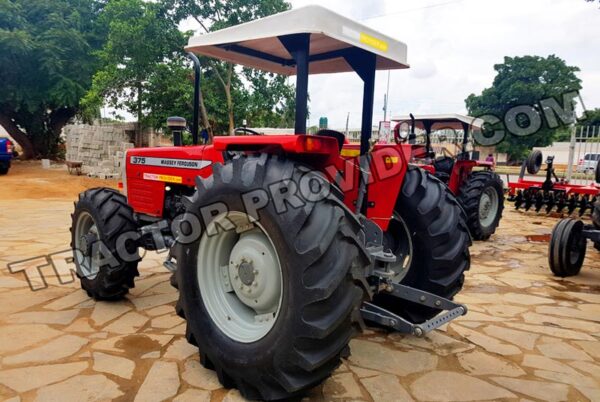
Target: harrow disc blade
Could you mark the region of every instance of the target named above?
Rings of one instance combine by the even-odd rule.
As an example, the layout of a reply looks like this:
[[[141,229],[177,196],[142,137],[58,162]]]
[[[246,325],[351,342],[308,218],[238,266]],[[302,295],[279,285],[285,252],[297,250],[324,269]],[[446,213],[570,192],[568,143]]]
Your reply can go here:
[[[579,216],[583,216],[586,210],[586,209],[590,207],[589,203],[589,199],[587,195],[586,195],[582,197],[579,203],[580,208],[579,209]]]
[[[558,201],[556,204],[556,208],[558,213],[562,213],[562,212],[567,205],[567,201],[565,196],[563,195],[565,194],[562,194],[558,196]]]
[[[539,212],[544,205],[545,202],[544,197],[541,193],[539,193],[536,195],[535,204],[535,211],[538,212]]]
[[[569,215],[573,213],[577,207],[578,201],[576,196],[572,195],[569,199],[567,204],[568,212]]]
[[[549,193],[546,202],[546,213],[549,215],[556,204],[554,193]]]
[[[514,201],[515,207],[518,210],[520,208],[524,201],[523,195],[522,191],[519,190],[516,195],[511,201]]]

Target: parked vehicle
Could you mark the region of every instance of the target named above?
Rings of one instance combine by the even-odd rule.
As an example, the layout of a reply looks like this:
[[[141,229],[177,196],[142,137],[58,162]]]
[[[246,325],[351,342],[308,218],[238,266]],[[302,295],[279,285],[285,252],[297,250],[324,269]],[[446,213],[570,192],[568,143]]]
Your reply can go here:
[[[7,174],[11,166],[11,162],[13,157],[14,147],[12,143],[9,139],[5,138],[0,138],[0,175]]]
[[[577,172],[590,173],[594,173],[597,167],[598,163],[600,159],[600,153],[586,153],[583,158],[579,160],[576,170]]]
[[[137,249],[170,249],[164,266],[176,272],[174,284],[179,290],[176,312],[187,321],[186,339],[199,347],[201,364],[215,371],[224,387],[237,387],[245,398],[275,400],[299,395],[326,380],[349,352],[349,341],[366,320],[395,330],[420,336],[467,312],[466,307],[449,300],[462,288],[465,270],[470,266],[470,238],[463,210],[449,188],[420,168],[408,165],[409,144],[371,145],[375,71],[408,68],[405,44],[319,6],[308,6],[191,38],[186,49],[192,52],[279,74],[296,75],[296,135],[263,136],[245,127],[246,136],[215,136],[212,145],[197,146],[200,61],[191,53],[195,68],[195,112],[191,129],[194,146],[181,146],[181,134],[187,123],[183,118],[169,118],[175,147],[128,149],[124,165],[123,194],[103,187],[81,193],[72,218],[72,249],[82,287],[95,299],[117,299],[133,287],[140,258]],[[306,124],[309,74],[356,72],[363,81],[361,145],[346,144],[343,133],[327,130],[307,136]]]

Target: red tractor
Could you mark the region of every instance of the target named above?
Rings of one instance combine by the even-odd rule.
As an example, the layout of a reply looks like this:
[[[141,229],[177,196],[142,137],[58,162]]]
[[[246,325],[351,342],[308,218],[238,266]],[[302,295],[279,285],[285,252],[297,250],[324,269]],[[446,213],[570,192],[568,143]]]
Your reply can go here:
[[[440,115],[424,115],[415,117],[411,114],[407,117],[392,118],[397,123],[394,129],[394,137],[397,144],[408,141],[412,146],[410,161],[428,171],[446,184],[459,201],[465,211],[470,232],[475,240],[487,240],[496,230],[501,219],[504,206],[504,192],[502,180],[494,171],[494,163],[490,161],[479,161],[468,149],[470,133],[475,129],[481,129],[483,124],[481,119],[456,114]],[[448,151],[443,145],[459,145],[458,152]],[[424,140],[417,144],[416,128],[423,134]],[[432,144],[432,134],[440,145],[436,153]]]
[[[412,148],[408,145],[374,145],[370,142],[376,70],[407,68],[406,45],[319,6],[309,6],[189,39],[188,51],[296,78],[296,135],[268,136],[252,135],[215,137],[211,145],[181,146],[181,134],[187,123],[181,118],[169,118],[176,146],[127,150],[123,176],[123,193],[101,187],[81,193],[72,218],[72,247],[82,286],[95,299],[116,299],[125,295],[138,274],[139,249],[169,249],[165,266],[176,273],[174,283],[179,290],[176,312],[187,321],[186,340],[199,347],[201,364],[215,371],[224,387],[237,387],[246,398],[274,400],[301,394],[325,380],[349,353],[348,342],[366,321],[395,330],[420,336],[465,313],[467,308],[450,300],[461,289],[469,263],[470,237],[459,202],[443,183],[420,168],[408,165]],[[328,130],[305,136],[309,74],[345,72],[355,71],[364,82],[361,145],[346,144],[342,133]],[[191,129],[194,145],[198,141],[199,60],[192,54],[196,71],[194,120]]]

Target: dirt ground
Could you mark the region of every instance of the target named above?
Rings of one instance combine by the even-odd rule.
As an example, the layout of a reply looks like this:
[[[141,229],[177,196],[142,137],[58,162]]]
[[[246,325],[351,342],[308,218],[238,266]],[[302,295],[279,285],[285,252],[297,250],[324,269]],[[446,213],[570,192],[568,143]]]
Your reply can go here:
[[[222,389],[214,373],[200,367],[196,350],[185,342],[183,322],[172,309],[178,294],[168,283],[169,275],[161,265],[164,255],[148,254],[140,265],[141,276],[125,301],[110,303],[90,300],[65,267],[68,256],[70,216],[78,192],[94,186],[117,186],[114,182],[71,176],[62,168],[43,170],[38,163],[16,163],[8,175],[0,177],[0,399],[15,401],[98,401],[102,400],[137,401],[241,401],[238,391]],[[508,207],[498,233],[488,242],[475,243],[471,250],[472,266],[458,300],[467,304],[470,313],[422,339],[370,329],[351,342],[352,354],[326,383],[310,392],[309,400],[423,401],[494,400],[600,400],[600,254],[590,246],[581,275],[563,280],[554,278],[548,269],[546,256],[548,236],[557,219],[531,213],[517,212]],[[24,269],[42,274],[33,282],[34,292],[25,280]]]

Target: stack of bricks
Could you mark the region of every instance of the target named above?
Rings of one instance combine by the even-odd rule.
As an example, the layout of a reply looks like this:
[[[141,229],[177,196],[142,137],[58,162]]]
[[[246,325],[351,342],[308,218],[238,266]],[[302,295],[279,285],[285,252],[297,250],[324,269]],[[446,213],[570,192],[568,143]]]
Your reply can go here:
[[[90,177],[95,177],[105,179],[118,179],[121,175],[121,168],[125,151],[135,145],[129,141],[128,132],[135,130],[135,123],[119,123],[121,124],[99,125],[73,124],[65,127],[63,131],[66,138],[66,161],[82,162],[82,171]]]

